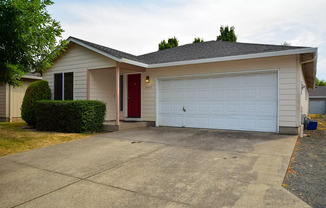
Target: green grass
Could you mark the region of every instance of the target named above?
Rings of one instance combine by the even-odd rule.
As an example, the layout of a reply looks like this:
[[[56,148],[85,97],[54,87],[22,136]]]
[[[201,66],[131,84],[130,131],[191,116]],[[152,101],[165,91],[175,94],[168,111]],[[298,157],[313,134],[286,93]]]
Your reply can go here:
[[[73,140],[84,138],[91,136],[92,134],[68,133],[48,132],[43,132],[37,131],[33,129],[27,129],[27,124],[24,122],[11,123],[7,122],[0,122],[0,156],[21,152],[27,151],[33,149],[39,148],[61,143],[67,142]]]

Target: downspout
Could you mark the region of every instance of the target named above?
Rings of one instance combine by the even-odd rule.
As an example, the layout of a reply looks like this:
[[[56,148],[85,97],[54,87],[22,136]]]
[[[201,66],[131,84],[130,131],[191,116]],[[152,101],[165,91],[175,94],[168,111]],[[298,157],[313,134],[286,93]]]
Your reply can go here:
[[[12,92],[11,88],[12,88],[9,84],[9,113],[8,118],[9,116],[9,122],[12,122],[11,107],[11,100],[12,94],[11,90]]]
[[[312,62],[316,60],[316,56],[313,57],[315,58],[305,61],[301,62],[300,61],[301,65],[304,64]]]

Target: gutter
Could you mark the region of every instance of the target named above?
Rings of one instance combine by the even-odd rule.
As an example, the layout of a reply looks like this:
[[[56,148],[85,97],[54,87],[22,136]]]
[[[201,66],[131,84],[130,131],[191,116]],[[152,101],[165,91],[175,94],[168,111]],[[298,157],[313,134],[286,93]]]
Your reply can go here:
[[[9,85],[8,84],[9,88],[9,114],[8,112],[9,116],[8,114],[9,120],[9,122],[12,122],[11,107],[11,105],[12,101],[11,103],[12,91],[12,87]]]

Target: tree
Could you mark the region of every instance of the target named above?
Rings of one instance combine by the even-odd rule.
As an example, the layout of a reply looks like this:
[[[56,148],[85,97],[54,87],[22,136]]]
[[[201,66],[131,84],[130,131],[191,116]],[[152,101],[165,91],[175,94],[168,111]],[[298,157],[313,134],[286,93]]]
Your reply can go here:
[[[193,43],[202,42],[204,42],[203,38],[200,38],[198,37],[194,39]]]
[[[221,35],[217,36],[217,40],[223,41],[236,42],[237,40],[237,36],[235,34],[234,29],[235,29],[233,25],[229,30],[229,27],[227,26],[225,27],[221,26],[220,29],[220,34]]]
[[[319,80],[316,76],[315,82],[315,86],[326,86],[326,81],[324,80]]]
[[[291,46],[291,43],[285,41],[282,45],[285,46]]]
[[[52,19],[45,7],[54,3],[49,0],[32,0],[28,1],[24,0],[0,0],[0,16],[1,18],[0,25],[0,81],[15,86],[21,85],[20,78],[26,73],[34,71],[43,72],[53,64],[52,60],[63,52],[64,52],[67,43],[63,40],[57,42],[57,38],[62,38],[61,33],[64,31],[57,20]]]
[[[179,42],[176,37],[172,37],[174,38],[169,38],[167,43],[165,40],[162,40],[159,44],[159,50],[164,50],[170,48],[176,47],[178,46],[178,42]]]

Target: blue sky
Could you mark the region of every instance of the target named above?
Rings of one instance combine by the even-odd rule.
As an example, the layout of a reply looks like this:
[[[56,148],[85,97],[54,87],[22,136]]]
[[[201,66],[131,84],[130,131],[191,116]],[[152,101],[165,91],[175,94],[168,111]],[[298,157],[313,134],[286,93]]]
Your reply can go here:
[[[271,1],[257,0],[235,0],[231,1],[219,0],[165,0],[155,1],[143,0],[139,1],[135,0],[108,1],[102,0],[57,0],[48,9],[53,18],[59,21],[65,31],[63,38],[73,36],[110,47],[137,55],[159,50],[157,45],[161,40],[176,36],[180,45],[191,43],[195,37],[200,37],[207,41],[216,39],[221,25],[234,26],[239,42],[275,44],[280,44],[287,42],[294,46],[303,46],[318,47],[318,54],[317,77],[326,80],[326,0],[309,1],[305,0],[275,0]]]

